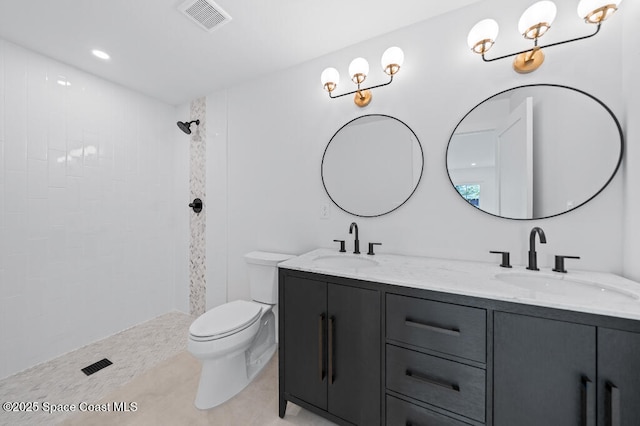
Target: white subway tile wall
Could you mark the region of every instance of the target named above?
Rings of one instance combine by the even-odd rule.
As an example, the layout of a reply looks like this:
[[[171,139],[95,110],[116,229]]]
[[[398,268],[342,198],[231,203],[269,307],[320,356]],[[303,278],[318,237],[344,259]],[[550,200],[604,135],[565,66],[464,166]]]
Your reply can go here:
[[[174,307],[175,225],[177,210],[173,154],[175,150],[175,108],[30,51],[0,39],[0,343],[0,379],[169,311]]]

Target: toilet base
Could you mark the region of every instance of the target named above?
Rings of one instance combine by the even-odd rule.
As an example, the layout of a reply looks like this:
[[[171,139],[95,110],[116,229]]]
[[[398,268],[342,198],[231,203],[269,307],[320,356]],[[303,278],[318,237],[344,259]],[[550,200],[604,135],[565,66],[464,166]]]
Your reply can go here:
[[[276,351],[276,344],[274,344],[253,362],[247,364],[246,351],[232,357],[213,360],[207,360],[203,362],[198,388],[195,401],[195,405],[198,409],[205,410],[215,407],[225,402],[242,391],[257,375],[269,361]]]
[[[275,337],[275,317],[272,311],[267,311],[258,321],[258,330],[245,350],[236,350],[216,358],[209,358],[204,350],[207,346],[200,345],[199,342],[190,342],[190,352],[202,360],[202,369],[195,402],[196,407],[204,410],[220,405],[240,392],[250,383],[269,361],[278,348]],[[199,353],[197,349],[203,349]]]

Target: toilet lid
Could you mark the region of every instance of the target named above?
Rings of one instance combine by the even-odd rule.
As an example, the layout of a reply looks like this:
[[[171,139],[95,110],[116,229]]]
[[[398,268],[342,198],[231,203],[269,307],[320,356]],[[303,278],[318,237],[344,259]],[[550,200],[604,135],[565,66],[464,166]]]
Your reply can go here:
[[[255,303],[241,300],[238,300],[221,305],[210,310],[195,320],[190,326],[189,331],[192,336],[202,338],[206,337],[211,338],[222,337],[243,329],[249,326],[259,318],[261,311],[261,306]]]

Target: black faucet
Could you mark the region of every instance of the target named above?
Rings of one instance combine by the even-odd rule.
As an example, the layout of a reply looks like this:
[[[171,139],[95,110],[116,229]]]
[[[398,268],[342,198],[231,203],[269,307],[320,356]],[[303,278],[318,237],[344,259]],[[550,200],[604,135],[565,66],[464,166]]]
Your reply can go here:
[[[546,244],[546,237],[544,231],[539,227],[535,227],[531,230],[530,235],[529,247],[528,258],[529,262],[526,269],[535,271],[539,270],[537,266],[537,254],[535,250],[535,237],[538,233],[541,244]]]
[[[353,254],[360,254],[359,247],[358,227],[356,223],[354,221],[350,226],[349,230],[349,234],[352,234],[355,227],[354,251]]]

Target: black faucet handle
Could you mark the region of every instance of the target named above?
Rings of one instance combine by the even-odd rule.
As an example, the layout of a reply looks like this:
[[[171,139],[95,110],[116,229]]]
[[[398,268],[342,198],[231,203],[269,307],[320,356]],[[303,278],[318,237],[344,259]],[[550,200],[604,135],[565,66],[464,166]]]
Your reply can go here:
[[[339,252],[346,252],[345,241],[346,240],[339,240],[335,239],[334,242],[339,242],[340,244],[340,248]]]
[[[567,271],[565,268],[564,263],[564,259],[580,259],[580,257],[576,256],[570,256],[556,255],[555,258],[555,266],[552,271],[563,273],[567,273]]]
[[[509,268],[513,268],[510,264],[510,254],[509,252],[497,251],[490,251],[490,253],[495,254],[502,254],[500,267]]]
[[[370,242],[368,246],[368,255],[375,255],[374,250],[374,246],[377,245],[383,245],[380,243]]]

